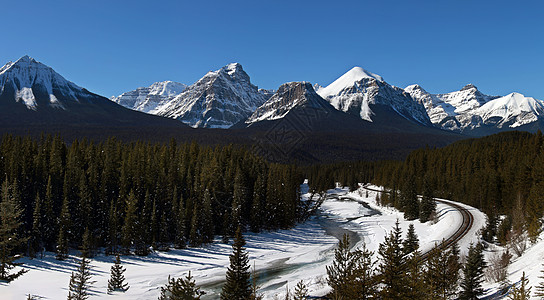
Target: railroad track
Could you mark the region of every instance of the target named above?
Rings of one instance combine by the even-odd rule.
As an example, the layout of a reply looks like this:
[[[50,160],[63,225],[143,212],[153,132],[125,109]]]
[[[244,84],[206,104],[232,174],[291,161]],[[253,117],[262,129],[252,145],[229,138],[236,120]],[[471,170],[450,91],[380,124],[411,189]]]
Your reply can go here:
[[[442,241],[438,246],[441,250],[445,250],[461,240],[465,236],[466,236],[472,227],[474,220],[472,213],[467,209],[458,204],[448,201],[441,200],[439,199],[435,199],[435,202],[442,203],[450,206],[457,210],[461,213],[463,219],[462,224],[452,235]],[[430,250],[422,254],[422,260],[426,260],[430,254]],[[364,189],[371,191],[380,192],[384,191],[370,188],[363,186]]]

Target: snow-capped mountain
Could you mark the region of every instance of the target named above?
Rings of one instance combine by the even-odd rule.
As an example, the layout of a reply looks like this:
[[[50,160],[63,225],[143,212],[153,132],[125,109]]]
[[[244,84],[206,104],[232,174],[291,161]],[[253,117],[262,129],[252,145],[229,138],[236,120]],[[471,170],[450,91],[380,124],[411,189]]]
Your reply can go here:
[[[88,101],[91,95],[88,91],[67,80],[51,68],[39,62],[28,56],[24,56],[14,62],[9,62],[0,69],[0,96],[3,96],[3,101],[9,101],[8,97],[14,102],[22,104],[28,109],[32,110],[36,110],[40,107],[49,107],[61,109],[65,109],[66,102],[73,102]]]
[[[469,84],[462,88],[461,90],[445,94],[431,94],[426,91],[419,85],[414,85],[408,86],[405,90],[417,101],[424,105],[433,124],[443,129],[461,132],[468,132],[482,128],[502,130],[503,129],[514,128],[535,122],[544,117],[542,108],[543,102],[517,93],[513,93],[503,97],[486,95],[482,93],[473,85]]]
[[[24,56],[14,62],[9,62],[0,69],[0,122],[4,128],[11,127],[39,126],[39,128],[46,129],[43,125],[58,125],[62,128],[81,124],[103,126],[118,125],[134,127],[144,125],[163,126],[163,125],[176,127],[178,122],[129,110],[103,97],[93,93],[69,81],[49,67],[28,56]]]
[[[544,102],[518,93],[511,93],[512,94],[492,100],[486,103],[477,109],[475,114],[481,117],[482,120],[485,125],[492,126],[499,128],[515,128],[535,122],[544,117]]]
[[[244,123],[249,124],[266,120],[276,120],[284,117],[295,108],[302,107],[322,110],[325,112],[333,109],[328,102],[327,102],[318,95],[313,88],[311,83],[307,82],[290,82],[282,85],[278,88],[277,92],[253,113]]]
[[[140,87],[135,90],[124,93],[116,97],[109,98],[114,102],[131,109],[141,111],[147,113],[166,103],[184,91],[187,87],[187,85],[181,83],[170,81],[165,81],[161,82],[157,82],[148,87]]]
[[[183,92],[166,103],[165,103],[148,112],[158,115],[177,119],[193,127],[222,128],[228,128],[251,115],[255,110],[267,100],[269,92],[259,91],[258,87],[252,84],[249,77],[240,64],[236,63],[232,63],[216,71],[209,72],[202,78],[192,85],[186,88]]]
[[[427,126],[432,125],[425,109],[420,103],[413,101],[409,94],[402,89],[390,85],[380,76],[367,71],[359,67],[354,67],[332,83],[326,87],[318,89],[317,93],[332,104],[338,110],[355,115],[366,121],[373,122],[375,112],[372,108],[377,105],[389,107],[404,118]]]

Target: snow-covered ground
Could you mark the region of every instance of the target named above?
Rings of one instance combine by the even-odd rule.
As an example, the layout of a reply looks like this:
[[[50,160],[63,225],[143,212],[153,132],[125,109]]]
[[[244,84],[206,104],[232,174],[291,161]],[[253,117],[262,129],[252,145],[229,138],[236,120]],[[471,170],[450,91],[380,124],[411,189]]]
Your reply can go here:
[[[260,277],[261,290],[267,299],[273,299],[284,294],[287,286],[292,287],[300,280],[304,280],[312,295],[323,295],[329,290],[326,281],[326,266],[332,263],[332,254],[340,236],[348,232],[358,247],[365,243],[369,249],[375,252],[387,233],[391,231],[398,218],[404,234],[410,222],[414,224],[419,237],[422,252],[430,249],[435,243],[452,234],[460,225],[462,221],[460,213],[446,204],[438,204],[438,222],[431,224],[430,222],[423,224],[418,221],[405,221],[402,214],[394,209],[377,206],[375,200],[376,192],[361,190],[350,192],[344,188],[329,190],[329,196],[316,216],[290,230],[282,230],[257,234],[249,233],[245,236],[252,266],[254,263]],[[207,299],[216,299],[228,265],[228,256],[231,252],[230,245],[223,244],[218,241],[205,247],[154,253],[147,257],[122,256],[122,261],[127,270],[125,275],[130,288],[126,293],[110,295],[106,293],[109,271],[114,257],[100,256],[92,260],[93,276],[92,299],[156,299],[160,292],[160,287],[165,284],[169,275],[175,277],[184,276],[190,271],[200,286],[208,292]],[[55,261],[53,254],[49,253],[42,259],[23,259],[26,268],[31,271],[9,284],[0,284],[0,299],[25,299],[27,294],[38,295],[46,299],[66,299],[70,273],[76,269],[79,260],[74,256],[64,262]],[[464,250],[476,236],[476,232],[485,222],[485,215],[475,209],[470,208],[475,217],[475,226],[469,235],[461,241],[460,246]]]
[[[540,276],[544,276],[544,232],[542,232],[536,244],[531,245],[528,241],[528,249],[518,258],[515,253],[508,268],[507,274],[509,282],[519,284],[523,272],[524,272],[529,281],[529,286],[532,286],[531,293],[531,299],[543,299],[534,296],[536,289],[536,287],[539,283],[544,282],[544,279],[538,278]],[[493,299],[507,299],[507,296],[498,297],[498,284],[493,282],[489,282],[485,281],[483,286],[487,290],[486,295]],[[497,254],[501,254],[506,248],[493,245],[490,245],[484,253],[487,262],[491,257]],[[513,255],[512,251],[509,252]]]

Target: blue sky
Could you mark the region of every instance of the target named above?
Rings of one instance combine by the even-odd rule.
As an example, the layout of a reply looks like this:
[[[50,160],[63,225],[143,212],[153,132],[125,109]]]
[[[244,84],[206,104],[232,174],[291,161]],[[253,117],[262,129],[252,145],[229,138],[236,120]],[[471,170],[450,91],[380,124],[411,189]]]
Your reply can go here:
[[[208,71],[217,69],[231,62],[240,62],[255,84],[262,88],[275,89],[284,82],[302,80],[326,85],[354,66],[360,66],[383,77],[388,82],[401,88],[417,82],[430,92],[437,93],[457,90],[468,83],[473,83],[484,93],[502,95],[515,91],[544,100],[544,5],[542,1],[479,1],[475,0],[383,1],[231,1],[32,1],[3,1],[0,41],[0,64],[27,54],[52,67],[68,79],[92,91],[108,97],[162,80],[172,80],[188,84],[195,82]]]

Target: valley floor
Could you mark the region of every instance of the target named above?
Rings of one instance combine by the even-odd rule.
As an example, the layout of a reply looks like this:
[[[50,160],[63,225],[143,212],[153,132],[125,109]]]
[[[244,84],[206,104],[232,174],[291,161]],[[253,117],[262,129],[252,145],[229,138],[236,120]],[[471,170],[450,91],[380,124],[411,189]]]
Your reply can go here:
[[[376,192],[360,189],[352,193],[344,188],[329,190],[327,199],[316,216],[290,230],[283,230],[245,235],[252,265],[254,264],[260,278],[261,290],[267,299],[281,298],[285,293],[287,286],[293,288],[300,279],[307,284],[312,295],[323,295],[329,290],[326,281],[326,266],[332,263],[333,252],[339,237],[345,233],[349,233],[358,248],[365,242],[368,249],[376,252],[379,245],[398,219],[404,234],[410,222],[414,224],[419,237],[422,252],[428,250],[436,243],[452,234],[460,226],[462,219],[459,212],[446,204],[437,204],[438,218],[436,223],[427,223],[423,224],[418,221],[405,221],[402,214],[394,209],[377,206],[375,200]],[[127,292],[108,295],[106,291],[113,257],[100,256],[93,258],[91,263],[94,282],[90,299],[156,299],[160,293],[160,288],[166,283],[168,276],[176,277],[185,276],[190,270],[197,283],[207,292],[206,299],[217,299],[225,274],[231,247],[218,241],[204,247],[153,253],[147,257],[124,256],[122,261],[127,270],[125,275],[130,288]],[[71,272],[76,269],[79,260],[75,255],[63,262],[55,261],[53,253],[47,253],[43,259],[23,259],[24,266],[31,271],[9,284],[0,284],[0,299],[24,299],[29,293],[45,299],[65,299],[68,293],[68,285]],[[461,240],[460,245],[463,252],[468,247],[469,243],[476,240],[476,233],[485,223],[485,215],[476,209],[469,207],[475,218],[475,222],[469,234]],[[303,186],[303,192],[307,192],[307,186]],[[310,197],[307,193],[303,197]]]

